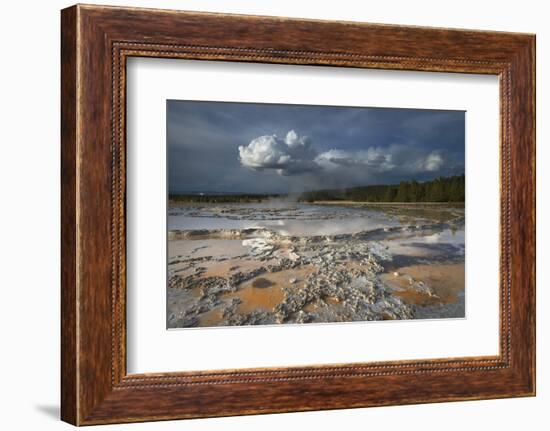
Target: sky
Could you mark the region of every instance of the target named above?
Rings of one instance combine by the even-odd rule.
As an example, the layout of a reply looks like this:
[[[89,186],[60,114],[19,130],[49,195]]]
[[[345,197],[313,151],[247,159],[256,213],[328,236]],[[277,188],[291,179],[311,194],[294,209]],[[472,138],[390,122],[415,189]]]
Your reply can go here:
[[[167,100],[167,117],[168,187],[170,193],[198,192],[207,193],[290,193],[327,188],[340,188],[377,184],[397,184],[403,180],[425,181],[441,176],[464,174],[465,128],[465,111],[360,107],[347,107]]]

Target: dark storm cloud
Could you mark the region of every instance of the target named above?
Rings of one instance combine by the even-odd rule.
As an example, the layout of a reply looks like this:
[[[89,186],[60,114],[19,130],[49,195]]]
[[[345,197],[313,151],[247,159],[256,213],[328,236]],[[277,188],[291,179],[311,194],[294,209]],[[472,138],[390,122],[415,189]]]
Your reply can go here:
[[[464,173],[464,112],[426,110],[334,107],[181,101],[167,101],[167,131],[169,166],[169,187],[171,192],[197,191],[208,192],[241,192],[276,193],[324,187],[346,187],[355,185],[394,183],[404,180],[416,179],[421,181],[441,176]]]

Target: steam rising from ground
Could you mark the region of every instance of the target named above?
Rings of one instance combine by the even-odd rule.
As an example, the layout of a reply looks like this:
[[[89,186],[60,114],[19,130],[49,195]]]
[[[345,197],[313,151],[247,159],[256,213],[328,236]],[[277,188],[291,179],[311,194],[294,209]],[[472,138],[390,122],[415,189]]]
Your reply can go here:
[[[239,146],[239,159],[242,165],[257,171],[268,170],[275,170],[278,174],[288,176],[305,175],[312,176],[320,178],[327,174],[342,181],[362,180],[376,178],[376,174],[389,173],[408,174],[435,173],[454,168],[453,162],[448,154],[441,150],[426,151],[418,147],[410,145],[395,145],[371,147],[365,150],[352,151],[339,149],[331,149],[325,152],[319,153],[314,148],[312,139],[307,136],[300,136],[292,129],[283,140],[274,135],[266,135],[255,138],[247,146]]]

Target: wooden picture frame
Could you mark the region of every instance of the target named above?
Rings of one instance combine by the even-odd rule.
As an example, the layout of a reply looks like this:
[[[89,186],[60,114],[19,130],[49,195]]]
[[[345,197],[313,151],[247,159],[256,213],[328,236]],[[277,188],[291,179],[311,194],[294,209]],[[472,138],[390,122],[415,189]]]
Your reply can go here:
[[[523,34],[232,15],[79,5],[62,10],[61,43],[62,234],[61,417],[65,422],[81,425],[360,407],[526,396],[535,395],[535,35]],[[128,375],[126,371],[125,272],[125,135],[126,59],[133,56],[351,67],[400,70],[455,72],[499,75],[500,81],[501,212],[500,289],[500,354],[493,357],[469,357],[338,365]]]

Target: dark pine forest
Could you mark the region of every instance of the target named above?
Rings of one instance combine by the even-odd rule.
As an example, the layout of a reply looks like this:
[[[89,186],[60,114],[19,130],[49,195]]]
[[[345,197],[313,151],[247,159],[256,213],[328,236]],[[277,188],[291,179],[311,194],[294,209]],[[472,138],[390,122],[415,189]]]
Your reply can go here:
[[[424,182],[410,181],[402,181],[396,185],[372,185],[342,189],[309,191],[301,194],[299,200],[309,202],[328,200],[342,200],[362,202],[465,202],[465,175],[449,177],[440,177],[433,180]]]

